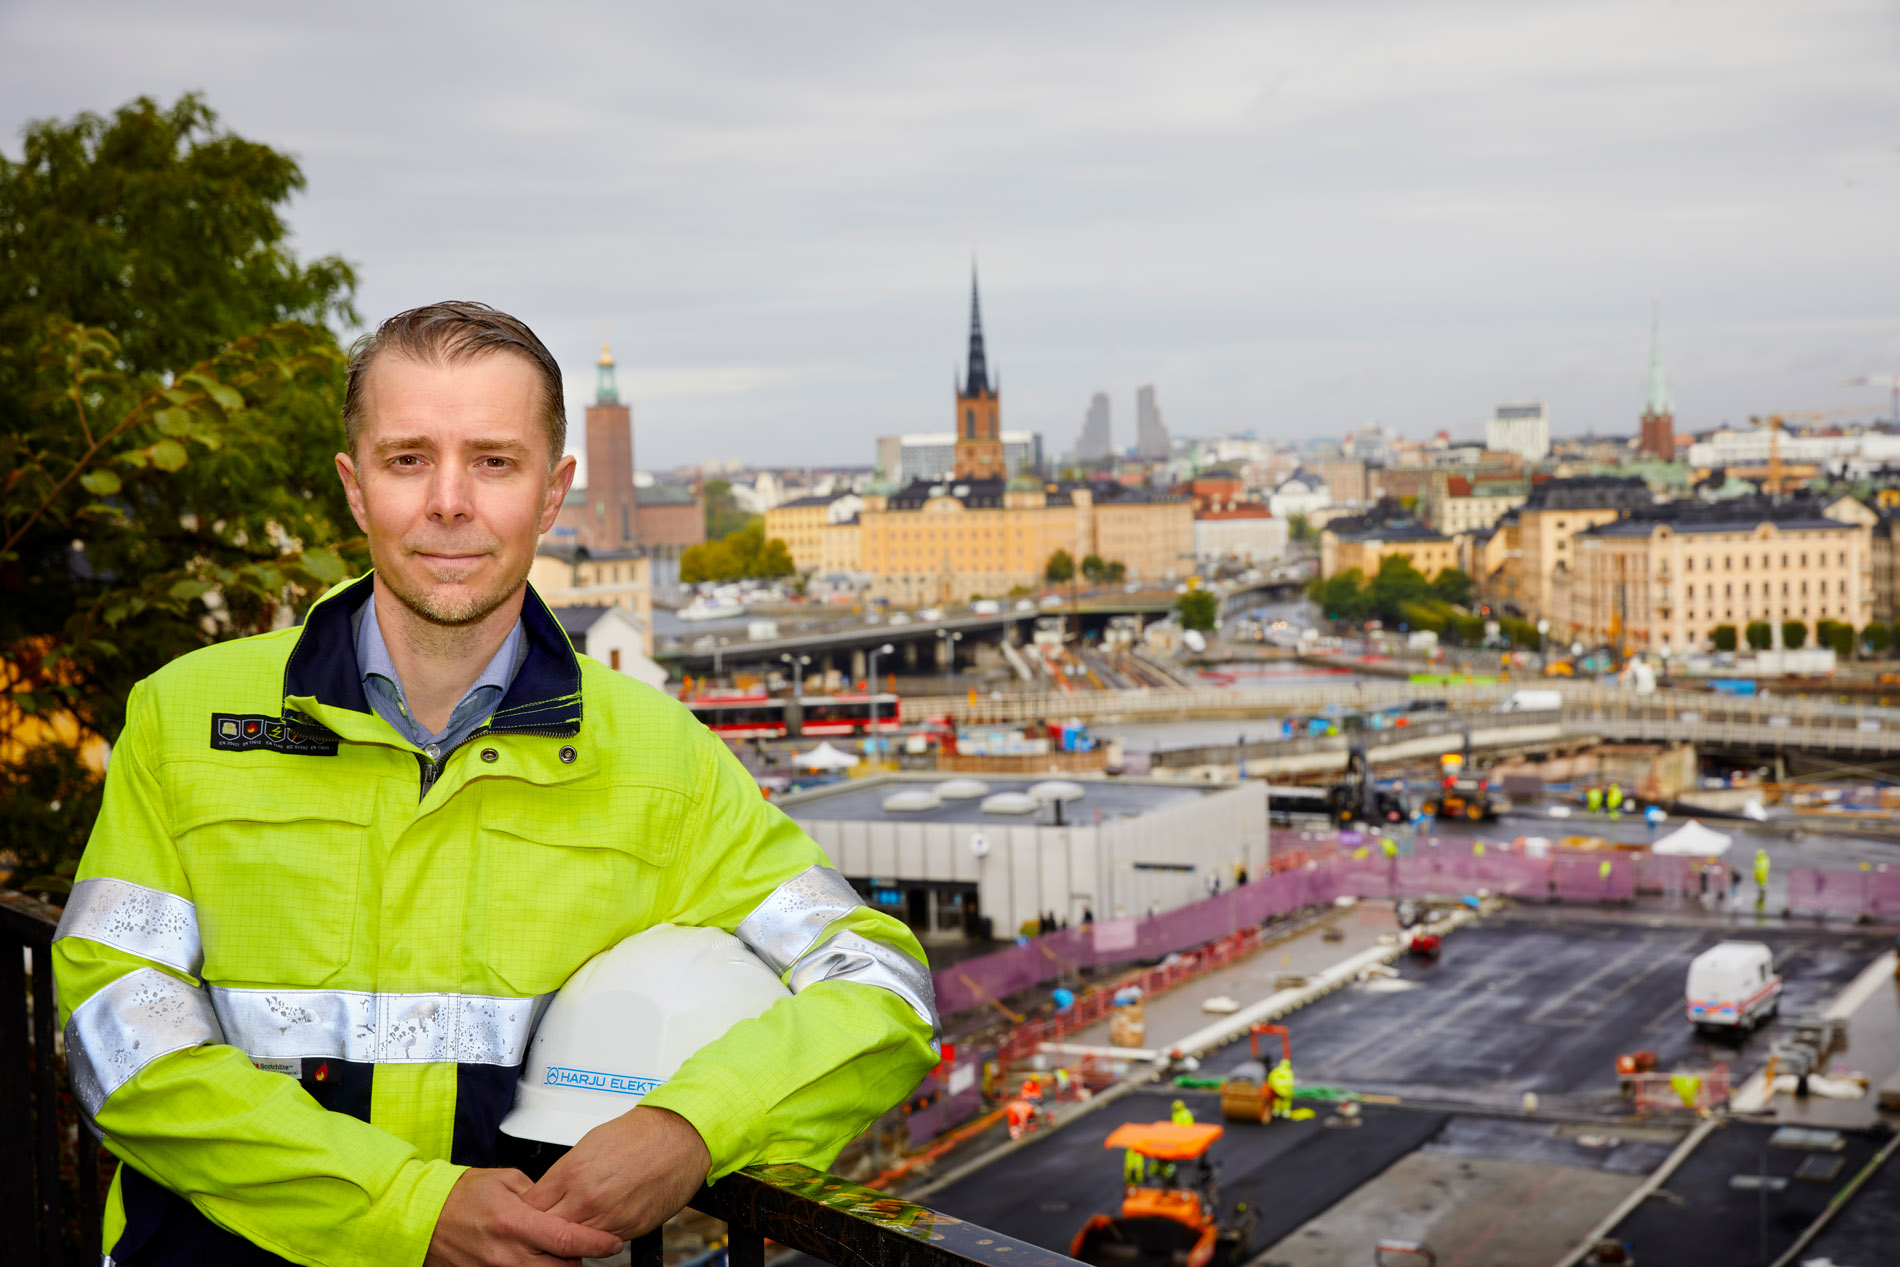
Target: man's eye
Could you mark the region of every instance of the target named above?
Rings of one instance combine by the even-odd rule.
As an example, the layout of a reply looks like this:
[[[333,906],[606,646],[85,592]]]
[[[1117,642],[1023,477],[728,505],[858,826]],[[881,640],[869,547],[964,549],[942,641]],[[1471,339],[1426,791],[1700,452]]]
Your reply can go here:
[[[421,459],[418,455],[410,454],[403,454],[395,457],[392,461],[394,465],[413,467],[421,464]]]
[[[498,470],[505,469],[511,465],[510,459],[502,457],[493,456],[482,459],[482,464],[488,469]]]

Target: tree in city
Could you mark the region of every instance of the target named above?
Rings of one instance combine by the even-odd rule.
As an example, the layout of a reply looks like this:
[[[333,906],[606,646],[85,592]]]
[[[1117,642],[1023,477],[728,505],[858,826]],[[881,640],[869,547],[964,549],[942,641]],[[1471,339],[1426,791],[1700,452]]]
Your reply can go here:
[[[1107,563],[1099,555],[1091,553],[1084,556],[1080,566],[1081,576],[1091,584],[1099,584],[1103,582]]]
[[[1473,596],[1474,585],[1470,576],[1459,568],[1444,568],[1430,582],[1431,591],[1444,602],[1460,606],[1468,604]]]
[[[1757,651],[1769,649],[1772,644],[1772,632],[1768,622],[1760,620],[1747,622],[1744,632],[1745,639],[1750,648]]]
[[[1199,587],[1177,597],[1176,609],[1184,629],[1208,632],[1215,628],[1219,613],[1218,597],[1210,590]]]
[[[696,544],[687,548],[680,558],[680,579],[684,584],[729,583],[748,579],[769,580],[796,575],[796,568],[783,539],[765,537],[761,523],[755,520],[715,541]]]
[[[1792,619],[1783,621],[1781,627],[1783,647],[1789,650],[1800,650],[1805,646],[1808,630],[1804,622]]]
[[[1052,584],[1063,584],[1073,580],[1076,575],[1076,567],[1073,557],[1064,549],[1057,549],[1047,560],[1044,571],[1045,579]]]
[[[1838,657],[1844,660],[1852,658],[1854,642],[1854,630],[1850,624],[1829,620],[1816,621],[1816,645],[1833,650]]]
[[[757,519],[739,506],[734,497],[730,480],[715,478],[706,482],[701,490],[705,509],[706,537],[708,542],[718,541],[746,527]]]
[[[292,251],[282,209],[306,182],[293,158],[227,131],[197,95],[164,106],[142,97],[106,117],[92,114],[29,124],[19,161],[0,155],[0,673],[0,732],[26,743],[26,753],[0,776],[0,817],[28,888],[53,893],[64,889],[97,805],[97,779],[81,753],[120,734],[131,685],[189,650],[293,620],[324,588],[368,564],[331,460],[339,445],[343,352],[330,323],[355,323],[353,269],[336,257],[302,261]]]
[[[1126,581],[1127,569],[1125,562],[1117,560],[1110,560],[1105,563],[1103,571],[1103,582],[1110,584],[1120,584]]]
[[[1709,633],[1710,640],[1716,651],[1732,653],[1737,650],[1737,630],[1732,624],[1723,624],[1712,627]]]
[[[1880,622],[1872,622],[1861,631],[1859,642],[1866,655],[1872,658],[1884,658],[1891,645],[1891,631],[1887,624]]]
[[[1303,543],[1312,539],[1314,535],[1308,515],[1296,512],[1287,516],[1289,541],[1295,543]]]
[[[1358,568],[1350,568],[1326,578],[1316,578],[1307,585],[1307,593],[1328,619],[1346,622],[1356,622],[1366,618],[1371,609],[1371,600],[1363,574]]]

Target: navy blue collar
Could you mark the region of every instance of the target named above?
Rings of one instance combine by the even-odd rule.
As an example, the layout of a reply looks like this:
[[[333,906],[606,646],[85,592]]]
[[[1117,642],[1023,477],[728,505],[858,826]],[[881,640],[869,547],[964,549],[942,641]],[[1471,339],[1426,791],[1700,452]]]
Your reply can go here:
[[[533,733],[567,738],[578,734],[582,716],[580,667],[567,636],[532,586],[526,587],[521,619],[526,645],[525,659],[486,727],[476,733]],[[355,643],[355,614],[373,593],[373,572],[331,593],[311,608],[285,669],[284,699],[312,698],[323,705],[367,714],[373,712],[364,690]]]

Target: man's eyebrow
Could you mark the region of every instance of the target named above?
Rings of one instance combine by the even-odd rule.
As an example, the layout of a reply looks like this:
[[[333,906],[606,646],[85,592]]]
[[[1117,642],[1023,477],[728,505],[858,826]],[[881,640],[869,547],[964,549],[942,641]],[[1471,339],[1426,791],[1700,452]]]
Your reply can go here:
[[[527,445],[515,439],[503,437],[504,438],[474,438],[462,442],[462,448],[491,452],[527,453],[529,450]]]
[[[372,453],[382,454],[415,449],[434,449],[434,442],[425,435],[391,437],[378,441],[372,447]]]

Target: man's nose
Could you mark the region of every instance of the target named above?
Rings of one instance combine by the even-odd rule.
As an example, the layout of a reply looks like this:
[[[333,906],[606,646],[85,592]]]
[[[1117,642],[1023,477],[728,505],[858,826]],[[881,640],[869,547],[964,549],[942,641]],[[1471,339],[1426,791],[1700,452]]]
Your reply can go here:
[[[450,523],[470,518],[472,514],[472,475],[466,469],[454,464],[439,465],[430,481],[427,514],[435,522]]]

